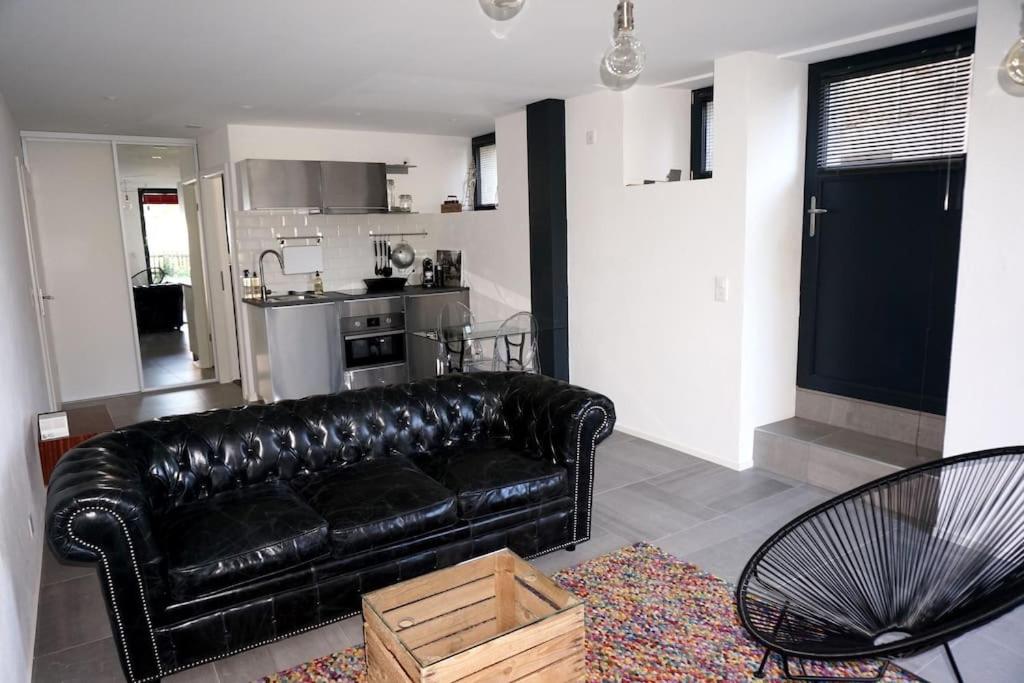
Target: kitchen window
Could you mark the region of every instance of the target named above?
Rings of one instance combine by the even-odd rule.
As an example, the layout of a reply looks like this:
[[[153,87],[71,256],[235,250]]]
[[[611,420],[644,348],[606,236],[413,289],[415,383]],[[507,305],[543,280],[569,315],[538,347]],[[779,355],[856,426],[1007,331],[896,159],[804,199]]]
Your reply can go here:
[[[495,132],[472,139],[473,159],[477,174],[474,204],[475,210],[492,210],[498,207],[497,149]]]
[[[712,177],[714,154],[714,109],[713,86],[692,91],[691,108],[691,179],[706,179]]]

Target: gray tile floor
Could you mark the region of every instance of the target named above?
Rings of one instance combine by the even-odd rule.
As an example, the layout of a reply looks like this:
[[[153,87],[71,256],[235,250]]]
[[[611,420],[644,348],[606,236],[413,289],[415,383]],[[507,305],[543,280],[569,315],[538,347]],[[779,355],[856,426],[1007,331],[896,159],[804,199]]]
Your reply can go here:
[[[142,334],[139,339],[143,373],[143,383],[146,389],[160,388],[193,383],[214,379],[215,375],[213,368],[200,368],[194,361],[188,342],[188,325],[186,324],[181,330],[155,333]]]
[[[105,405],[114,425],[117,429],[138,422],[168,415],[183,414],[205,410],[238,406],[244,404],[240,386],[234,383],[221,384],[213,383],[190,388],[148,393],[138,393],[99,400],[68,403],[63,407],[70,408],[93,405]]]
[[[574,552],[557,551],[534,562],[546,572],[553,572],[638,541],[648,541],[727,580],[735,581],[752,552],[775,530],[798,513],[833,496],[827,491],[757,469],[737,472],[637,439],[615,434],[598,449],[593,537]],[[122,681],[93,569],[89,567],[65,567],[45,553],[34,681],[41,683],[55,681]],[[245,682],[361,642],[361,627],[358,617],[166,678],[171,683],[186,681]],[[992,683],[1024,681],[1024,611],[1019,610],[956,641],[953,646],[967,680]],[[912,670],[937,683],[953,680],[943,657],[934,650],[904,663]]]

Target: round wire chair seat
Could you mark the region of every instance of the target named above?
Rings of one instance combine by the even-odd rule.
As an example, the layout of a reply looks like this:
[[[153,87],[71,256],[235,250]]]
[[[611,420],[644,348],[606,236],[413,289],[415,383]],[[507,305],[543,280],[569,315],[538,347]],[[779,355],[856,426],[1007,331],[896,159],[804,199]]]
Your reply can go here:
[[[796,679],[804,677],[790,673],[789,660],[848,660],[904,657],[944,644],[957,678],[959,674],[948,641],[998,617],[1024,602],[1024,446],[978,452],[923,464],[865,484],[807,511],[771,536],[753,555],[742,572],[735,592],[740,620],[753,637],[767,649],[758,676],[773,651],[781,656],[785,676]]]

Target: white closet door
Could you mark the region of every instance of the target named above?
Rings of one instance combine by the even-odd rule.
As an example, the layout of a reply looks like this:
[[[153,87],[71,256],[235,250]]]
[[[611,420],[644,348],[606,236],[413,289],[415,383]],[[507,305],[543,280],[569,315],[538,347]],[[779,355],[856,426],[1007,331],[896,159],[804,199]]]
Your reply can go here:
[[[109,142],[48,140],[26,142],[27,161],[32,175],[41,266],[50,298],[47,304],[59,382],[60,400],[64,402],[139,391],[138,362],[129,297],[112,146]]]

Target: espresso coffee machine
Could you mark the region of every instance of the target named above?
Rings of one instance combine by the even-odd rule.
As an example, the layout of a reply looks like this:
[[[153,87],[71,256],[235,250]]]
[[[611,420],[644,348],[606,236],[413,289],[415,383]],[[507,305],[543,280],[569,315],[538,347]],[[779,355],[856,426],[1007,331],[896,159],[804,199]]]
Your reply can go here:
[[[425,288],[434,288],[436,285],[434,268],[432,258],[427,257],[422,260],[422,286]]]

